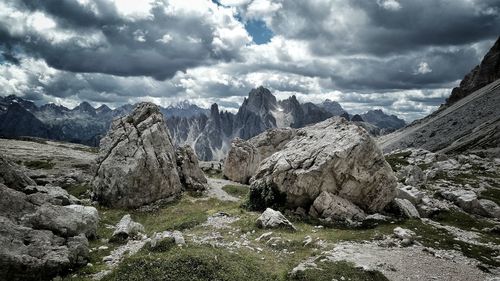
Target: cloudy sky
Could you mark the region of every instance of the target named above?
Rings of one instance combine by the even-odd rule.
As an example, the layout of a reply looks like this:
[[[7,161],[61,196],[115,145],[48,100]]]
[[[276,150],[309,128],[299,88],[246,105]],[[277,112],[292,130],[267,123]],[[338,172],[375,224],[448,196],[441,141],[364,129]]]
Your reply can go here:
[[[112,107],[141,100],[149,100],[165,105],[187,99],[201,106],[216,102],[225,109],[234,110],[253,87],[264,85],[281,99],[294,94],[302,101],[319,102],[327,98],[338,101],[350,112],[359,112],[374,108],[380,108],[409,120],[424,116],[434,110],[449,94],[467,72],[478,63],[500,34],[500,0],[309,0],[84,0],[0,0],[0,96],[15,94],[40,103],[53,102],[72,107],[84,99],[95,105],[106,103]]]

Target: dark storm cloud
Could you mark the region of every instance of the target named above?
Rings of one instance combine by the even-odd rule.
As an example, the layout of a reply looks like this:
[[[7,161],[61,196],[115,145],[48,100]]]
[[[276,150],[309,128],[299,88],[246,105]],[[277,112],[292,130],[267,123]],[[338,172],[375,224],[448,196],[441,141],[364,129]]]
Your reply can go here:
[[[307,40],[312,51],[320,55],[327,55],[343,53],[352,54],[365,53],[379,55],[398,54],[430,46],[440,46],[461,45],[473,43],[483,40],[494,39],[500,34],[500,1],[490,0],[486,1],[478,0],[474,1],[458,0],[425,1],[403,0],[382,0],[374,1],[356,0],[354,1],[282,1],[283,8],[271,16],[271,27],[277,34],[283,34],[289,38],[303,39]],[[395,6],[383,6],[388,2],[393,2]]]
[[[21,46],[27,53],[42,58],[51,66],[57,69],[74,72],[103,73],[121,76],[148,76],[161,80],[171,77],[178,71],[184,71],[190,68],[239,58],[238,47],[245,44],[246,34],[238,39],[243,42],[233,42],[236,46],[226,44],[219,48],[213,42],[225,38],[218,38],[215,32],[218,26],[208,18],[209,14],[196,14],[184,16],[173,13],[166,14],[163,3],[154,2],[150,16],[132,21],[119,15],[111,1],[94,1],[98,16],[88,7],[83,6],[74,1],[50,1],[24,1],[13,6],[22,11],[33,13],[39,11],[46,13],[57,22],[59,31],[72,33],[70,37],[63,40],[53,40],[55,34],[42,34],[31,30],[16,35],[0,25],[0,42]],[[234,24],[228,20],[227,24]]]

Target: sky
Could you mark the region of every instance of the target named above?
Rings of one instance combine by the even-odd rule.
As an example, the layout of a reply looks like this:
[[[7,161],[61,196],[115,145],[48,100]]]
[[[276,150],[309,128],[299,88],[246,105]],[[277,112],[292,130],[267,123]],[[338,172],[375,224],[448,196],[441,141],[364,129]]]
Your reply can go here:
[[[0,96],[13,94],[32,100],[39,104],[50,102],[72,107],[85,100],[95,106],[106,104],[111,107],[148,100],[164,106],[186,100],[205,108],[216,101],[222,109],[235,111],[251,89],[262,85],[268,88],[281,100],[295,94],[301,102],[318,103],[326,99],[336,100],[352,114],[380,108],[410,121],[424,116],[435,110],[473,67],[478,64],[500,34],[500,0],[309,0],[50,0],[0,0]]]

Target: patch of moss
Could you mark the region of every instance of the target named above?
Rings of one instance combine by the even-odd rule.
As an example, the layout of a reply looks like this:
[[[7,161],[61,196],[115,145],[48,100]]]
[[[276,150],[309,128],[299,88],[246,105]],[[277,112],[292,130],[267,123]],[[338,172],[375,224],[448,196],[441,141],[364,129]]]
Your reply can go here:
[[[447,250],[459,250],[466,256],[477,260],[487,265],[494,267],[500,266],[500,262],[499,262],[493,258],[500,254],[500,251],[489,248],[484,246],[471,244],[461,241],[453,239],[453,236],[447,231],[443,229],[439,229],[427,224],[425,224],[417,220],[409,220],[402,225],[402,227],[408,228],[416,232],[417,236],[418,236],[416,240],[425,246],[435,248]]]
[[[489,188],[484,191],[481,192],[479,198],[482,199],[487,199],[492,201],[500,205],[500,189],[496,188]]]
[[[292,281],[307,281],[311,280],[320,281],[343,280],[372,281],[384,281],[388,280],[380,271],[365,270],[356,266],[352,263],[344,261],[332,262],[327,261],[319,263],[317,268],[309,268],[304,271],[298,272],[294,276],[290,276],[287,280]]]
[[[249,192],[249,187],[245,186],[237,185],[226,185],[221,188],[229,194],[233,196],[241,198],[246,197]]]
[[[103,280],[122,280],[179,281],[207,281],[211,280],[228,281],[247,280],[265,281],[278,280],[283,279],[273,271],[268,271],[266,267],[262,267],[259,259],[246,251],[232,252],[223,249],[206,246],[195,245],[188,247],[173,247],[169,251],[160,253],[156,252],[146,253],[142,252],[124,260],[110,275],[106,276]]]
[[[31,161],[27,161],[23,162],[24,166],[25,166],[32,169],[43,169],[47,170],[52,169],[55,165],[56,164],[50,161],[52,160],[33,160]]]
[[[70,194],[78,198],[83,198],[91,188],[88,185],[84,184],[70,184],[72,185],[65,186],[64,189]]]
[[[438,213],[432,217],[433,220],[445,224],[454,226],[462,229],[469,230],[473,228],[480,229],[493,226],[493,224],[485,220],[473,217],[463,212],[456,210],[450,210],[448,211],[442,211]]]
[[[406,152],[403,152],[391,154],[385,156],[385,160],[389,163],[393,171],[398,171],[401,167],[402,166],[406,166],[410,163],[406,160],[411,154],[410,150]]]

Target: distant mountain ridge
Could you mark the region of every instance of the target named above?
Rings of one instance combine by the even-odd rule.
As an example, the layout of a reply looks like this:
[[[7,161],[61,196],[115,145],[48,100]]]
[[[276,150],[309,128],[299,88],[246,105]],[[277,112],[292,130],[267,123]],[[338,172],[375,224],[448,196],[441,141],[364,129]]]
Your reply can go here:
[[[200,159],[205,160],[218,160],[224,157],[230,146],[231,141],[236,137],[248,139],[270,128],[283,127],[299,128],[322,121],[333,116],[340,115],[350,120],[350,115],[336,102],[328,100],[320,104],[306,103],[300,103],[295,96],[279,101],[267,88],[259,87],[251,90],[248,97],[243,102],[236,114],[219,110],[218,104],[213,104],[210,109],[203,109],[186,101],[160,108],[167,121],[167,125],[175,145],[191,145]],[[34,103],[15,96],[8,96],[0,99],[0,136],[9,137],[31,136],[78,143],[94,146],[98,146],[100,138],[106,133],[113,118],[124,115],[132,111],[133,105],[128,104],[112,109],[105,105],[95,108],[87,102],[83,102],[72,110],[60,105],[48,104],[38,107]],[[380,110],[376,110],[375,113],[367,112],[367,122],[356,122],[375,135],[397,129],[405,124],[403,120],[396,117],[387,115]]]

